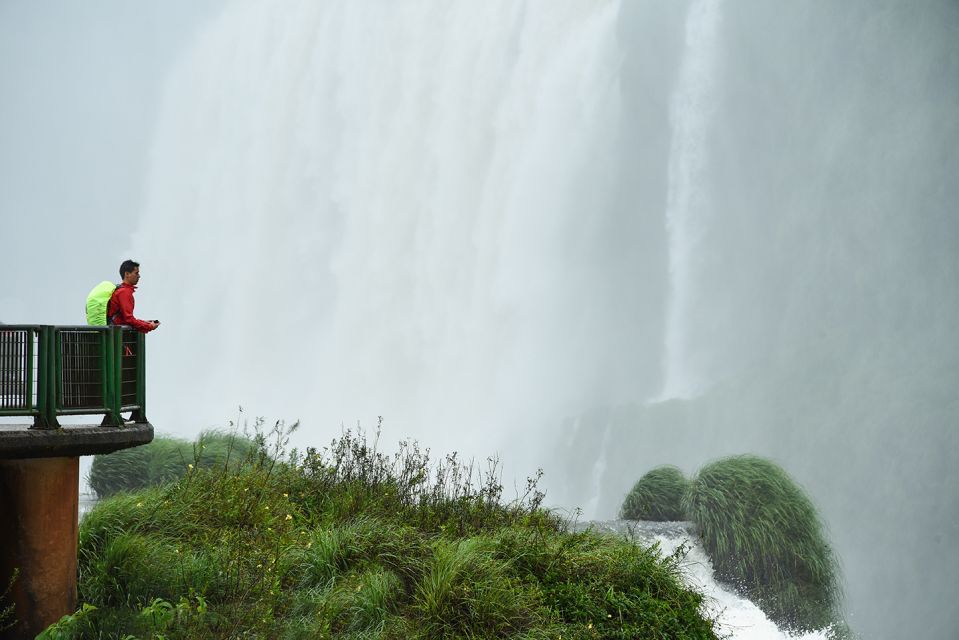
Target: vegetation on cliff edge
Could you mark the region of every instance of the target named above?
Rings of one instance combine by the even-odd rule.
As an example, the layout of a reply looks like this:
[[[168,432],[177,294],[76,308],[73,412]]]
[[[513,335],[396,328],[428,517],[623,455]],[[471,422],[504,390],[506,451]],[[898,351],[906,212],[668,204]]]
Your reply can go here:
[[[187,473],[189,464],[199,467],[207,467],[246,461],[255,444],[249,439],[225,431],[209,430],[200,434],[195,442],[166,436],[158,436],[150,444],[94,456],[88,479],[90,486],[100,498],[109,497],[121,491],[130,491],[159,486],[177,481]]]
[[[415,443],[403,442],[393,456],[383,454],[364,435],[347,432],[325,449],[285,453],[289,432],[279,424],[269,431],[257,428],[253,448],[242,465],[202,466],[190,461],[181,480],[165,486],[119,494],[98,504],[83,520],[80,533],[80,611],[47,630],[46,638],[384,638],[539,638],[590,639],[594,638],[715,639],[713,622],[702,617],[702,595],[686,588],[679,578],[680,555],[663,556],[658,549],[592,533],[569,533],[555,516],[541,507],[543,496],[536,488],[538,477],[529,479],[525,495],[504,503],[497,462],[489,459],[481,470],[452,454],[435,463]]]

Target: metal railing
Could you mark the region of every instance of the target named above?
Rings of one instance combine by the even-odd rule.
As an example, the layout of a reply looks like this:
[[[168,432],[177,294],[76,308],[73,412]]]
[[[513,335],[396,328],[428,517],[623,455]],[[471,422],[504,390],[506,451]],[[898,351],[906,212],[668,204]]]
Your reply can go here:
[[[130,411],[130,419],[138,423],[145,422],[145,335],[125,327],[60,326],[35,325],[0,325],[0,416],[21,416],[32,418],[34,428],[58,428],[57,417],[67,415],[103,415],[103,426],[121,426],[124,422],[122,413]]]

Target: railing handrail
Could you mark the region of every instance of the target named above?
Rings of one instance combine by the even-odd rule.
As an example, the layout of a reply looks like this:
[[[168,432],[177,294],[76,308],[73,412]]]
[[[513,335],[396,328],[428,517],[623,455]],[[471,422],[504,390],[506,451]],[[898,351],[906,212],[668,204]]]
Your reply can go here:
[[[15,330],[33,330],[46,329],[76,331],[88,331],[93,332],[102,331],[119,330],[125,332],[136,332],[134,328],[124,325],[106,325],[102,326],[86,325],[60,325],[38,324],[8,324],[0,323],[0,331]]]
[[[56,325],[0,325],[0,416],[21,416],[34,418],[34,428],[58,428],[57,415],[103,415],[103,426],[118,426],[125,424],[121,412],[130,411],[133,422],[145,423],[145,335],[125,326]],[[9,333],[26,333],[11,340]]]

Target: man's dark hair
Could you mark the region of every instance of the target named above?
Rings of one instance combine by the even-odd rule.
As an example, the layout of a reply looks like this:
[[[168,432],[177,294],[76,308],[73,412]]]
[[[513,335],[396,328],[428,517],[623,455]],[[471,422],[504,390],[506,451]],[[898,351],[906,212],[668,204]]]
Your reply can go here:
[[[126,274],[131,272],[140,266],[138,262],[136,262],[131,259],[127,259],[120,264],[119,271],[122,280]]]

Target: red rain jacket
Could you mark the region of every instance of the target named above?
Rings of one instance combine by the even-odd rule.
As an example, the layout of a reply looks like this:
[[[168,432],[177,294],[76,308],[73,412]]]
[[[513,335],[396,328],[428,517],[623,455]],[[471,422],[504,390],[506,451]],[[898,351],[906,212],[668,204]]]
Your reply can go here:
[[[147,333],[155,328],[152,324],[136,318],[133,314],[135,302],[134,293],[136,287],[122,282],[112,295],[107,308],[108,324],[129,326],[142,333]]]

